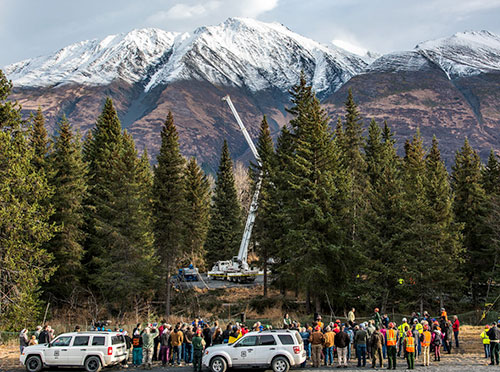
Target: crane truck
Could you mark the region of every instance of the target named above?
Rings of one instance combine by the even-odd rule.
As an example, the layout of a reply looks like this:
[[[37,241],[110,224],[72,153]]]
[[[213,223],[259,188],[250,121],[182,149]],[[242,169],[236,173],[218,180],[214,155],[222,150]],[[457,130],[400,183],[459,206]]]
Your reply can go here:
[[[258,178],[253,196],[251,202],[249,211],[238,254],[230,260],[217,261],[208,273],[208,278],[215,279],[227,280],[235,282],[253,282],[257,276],[262,274],[258,269],[250,267],[248,263],[248,248],[258,206],[258,201],[262,180],[262,174],[260,173]],[[221,99],[226,101],[232,112],[257,162],[260,167],[261,163],[260,157],[254,144],[231,100],[228,94]]]

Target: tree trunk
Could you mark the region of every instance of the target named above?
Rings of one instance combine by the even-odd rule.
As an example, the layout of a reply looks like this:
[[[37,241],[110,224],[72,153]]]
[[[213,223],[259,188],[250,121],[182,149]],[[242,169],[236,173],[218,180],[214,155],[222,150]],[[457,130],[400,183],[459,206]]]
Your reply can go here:
[[[424,304],[423,301],[423,295],[421,295],[420,298],[420,314],[423,314],[424,309],[423,311]]]
[[[165,316],[167,321],[169,321],[170,314],[171,294],[170,275],[170,271],[169,267],[168,267],[166,275],[166,284],[165,282],[166,287],[165,310]]]
[[[267,279],[268,281],[267,272],[267,260],[268,260],[266,252],[265,251],[264,258],[264,264],[263,266],[264,270],[264,274],[263,281],[264,279],[263,286],[263,297],[267,297],[268,288],[266,287],[268,286]]]
[[[321,305],[319,296],[315,296],[314,301],[315,299],[315,309],[316,313],[321,314]]]
[[[309,315],[311,312],[311,308],[310,293],[309,288],[307,288],[306,293],[306,310]]]

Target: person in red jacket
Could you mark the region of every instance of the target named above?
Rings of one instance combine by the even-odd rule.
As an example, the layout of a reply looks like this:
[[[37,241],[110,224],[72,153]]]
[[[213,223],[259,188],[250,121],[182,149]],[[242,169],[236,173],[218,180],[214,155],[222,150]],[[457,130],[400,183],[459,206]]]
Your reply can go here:
[[[455,340],[456,347],[459,348],[459,340],[458,338],[459,334],[459,330],[460,324],[457,316],[455,315],[453,318],[453,322],[452,326]]]

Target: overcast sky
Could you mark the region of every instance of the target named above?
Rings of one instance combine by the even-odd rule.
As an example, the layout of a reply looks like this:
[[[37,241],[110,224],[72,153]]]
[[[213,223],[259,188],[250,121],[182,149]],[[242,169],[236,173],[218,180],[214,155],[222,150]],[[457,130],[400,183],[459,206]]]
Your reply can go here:
[[[253,18],[268,22],[275,21],[282,23],[293,31],[323,43],[329,43],[333,40],[342,40],[359,47],[382,53],[413,48],[418,42],[451,35],[459,31],[484,29],[500,34],[500,0],[278,0],[80,0],[0,0],[0,67],[27,58],[51,53],[71,43],[145,27],[156,27],[169,31],[193,31],[197,26],[217,24],[232,16],[240,16]]]

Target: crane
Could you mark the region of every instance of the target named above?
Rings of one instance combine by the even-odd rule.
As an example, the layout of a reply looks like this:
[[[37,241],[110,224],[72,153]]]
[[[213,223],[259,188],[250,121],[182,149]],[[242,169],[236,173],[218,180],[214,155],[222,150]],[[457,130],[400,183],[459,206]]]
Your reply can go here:
[[[222,279],[239,282],[245,282],[254,281],[256,276],[260,274],[258,270],[251,268],[248,264],[248,248],[250,241],[252,231],[255,220],[258,207],[258,201],[262,180],[262,170],[258,176],[257,182],[250,206],[238,254],[230,260],[220,261],[216,262],[213,267],[208,273],[209,278],[216,279]],[[231,100],[229,94],[221,99],[226,101],[232,112],[257,162],[261,167],[261,160],[257,150],[252,140]]]

